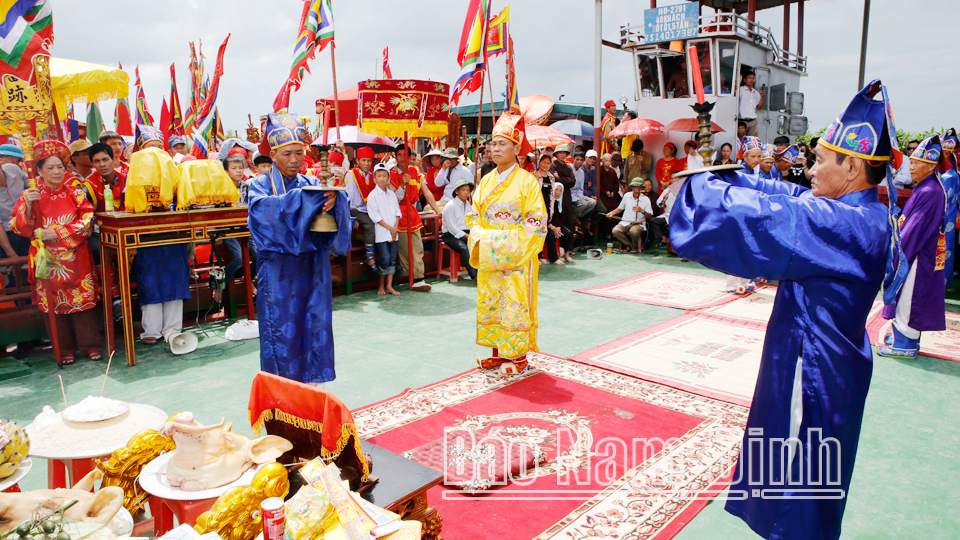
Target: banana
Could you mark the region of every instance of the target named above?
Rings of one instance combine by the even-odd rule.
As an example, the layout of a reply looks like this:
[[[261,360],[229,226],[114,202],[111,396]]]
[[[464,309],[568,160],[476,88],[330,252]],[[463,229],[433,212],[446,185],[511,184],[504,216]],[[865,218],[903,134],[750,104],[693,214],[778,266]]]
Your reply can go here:
[[[5,430],[7,435],[14,447],[12,453],[15,453],[20,447],[23,441],[24,432],[18,424],[14,422],[11,422],[5,425]]]
[[[15,453],[17,449],[12,441],[8,440],[0,449],[0,464],[4,463]]]
[[[20,447],[16,453],[20,454],[22,459],[28,457],[31,446],[31,441],[29,436],[25,430],[23,432],[23,440]]]
[[[0,466],[0,480],[4,479],[12,475],[18,469],[18,464],[12,463],[5,463]]]
[[[23,456],[18,453],[14,453],[11,457],[4,465],[13,464],[15,469],[22,462]]]

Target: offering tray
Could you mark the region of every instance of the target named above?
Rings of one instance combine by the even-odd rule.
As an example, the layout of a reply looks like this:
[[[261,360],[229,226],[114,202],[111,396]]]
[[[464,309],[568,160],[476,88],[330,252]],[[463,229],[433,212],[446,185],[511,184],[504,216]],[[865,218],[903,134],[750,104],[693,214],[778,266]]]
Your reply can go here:
[[[195,491],[187,491],[171,486],[166,477],[166,470],[167,464],[173,453],[166,453],[159,456],[144,466],[138,479],[139,485],[146,491],[152,495],[162,499],[184,501],[192,501],[217,498],[231,488],[250,485],[256,473],[262,465],[256,466],[248,470],[235,481],[220,487]]]

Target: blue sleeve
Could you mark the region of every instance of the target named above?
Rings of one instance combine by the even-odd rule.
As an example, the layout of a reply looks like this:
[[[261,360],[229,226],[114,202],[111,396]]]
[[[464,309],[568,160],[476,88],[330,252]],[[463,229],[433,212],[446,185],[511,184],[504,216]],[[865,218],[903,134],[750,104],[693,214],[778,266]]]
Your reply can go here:
[[[334,255],[344,255],[350,247],[350,220],[349,201],[344,192],[338,192],[336,204],[331,212],[337,223],[338,231],[334,233],[317,233],[309,230],[314,219],[320,212],[327,197],[327,193],[293,189],[282,195],[274,195],[266,176],[261,176],[251,181],[248,197],[249,216],[248,221],[250,231],[259,251],[276,252],[293,255],[328,249]]]
[[[873,266],[884,264],[889,228],[882,204],[850,206],[832,200],[805,195],[797,197],[781,193],[767,194],[762,191],[771,187],[769,182],[756,183],[760,190],[735,186],[708,172],[691,176],[679,190],[670,214],[670,242],[679,255],[725,273],[743,277],[773,280],[797,280],[815,276],[838,276],[844,279],[864,277]],[[775,192],[790,187],[775,185]]]
[[[729,171],[722,175],[722,180],[732,186],[755,190],[770,195],[778,195],[778,194],[798,197],[810,189],[793,183],[773,180],[765,180],[753,175],[747,175],[743,174],[739,171]]]

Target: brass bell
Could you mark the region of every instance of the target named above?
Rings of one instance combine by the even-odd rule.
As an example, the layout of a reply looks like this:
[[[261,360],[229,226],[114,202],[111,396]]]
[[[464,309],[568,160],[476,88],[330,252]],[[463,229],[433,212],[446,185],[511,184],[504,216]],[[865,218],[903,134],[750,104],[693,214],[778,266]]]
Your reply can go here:
[[[313,232],[336,232],[339,230],[334,216],[323,209],[314,219],[311,224],[309,230]],[[325,191],[342,191],[342,189],[328,184],[329,180],[332,176],[328,171],[328,151],[320,151],[321,172],[319,176],[322,182],[320,186],[313,187],[314,190]]]

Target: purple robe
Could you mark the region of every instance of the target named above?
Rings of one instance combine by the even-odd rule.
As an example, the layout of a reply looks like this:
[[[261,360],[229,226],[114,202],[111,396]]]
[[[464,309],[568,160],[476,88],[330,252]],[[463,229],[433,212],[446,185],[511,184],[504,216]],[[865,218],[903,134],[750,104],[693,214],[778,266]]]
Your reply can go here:
[[[908,320],[898,321],[917,331],[945,331],[945,291],[944,262],[937,263],[938,244],[940,240],[944,222],[946,198],[944,187],[936,175],[930,175],[918,184],[904,207],[901,219],[901,244],[910,268],[907,279],[897,297],[897,304],[902,301],[909,302]],[[897,305],[887,305],[883,311],[883,317],[890,320],[896,317]]]

